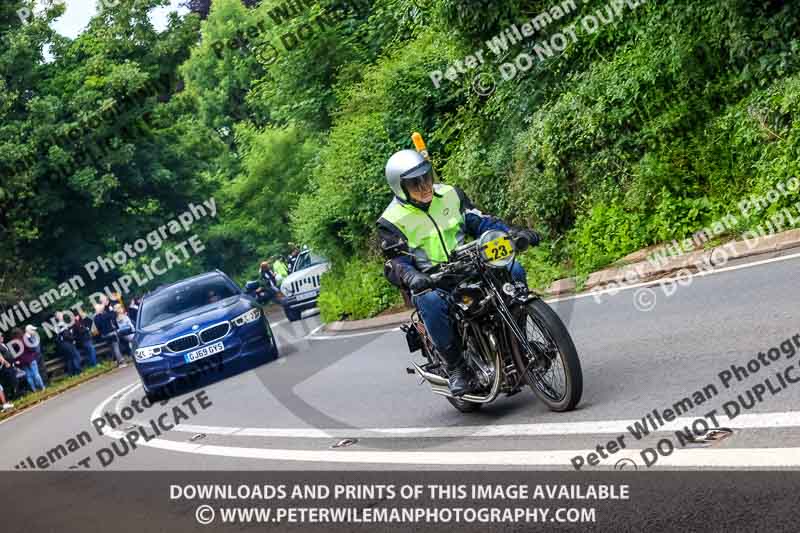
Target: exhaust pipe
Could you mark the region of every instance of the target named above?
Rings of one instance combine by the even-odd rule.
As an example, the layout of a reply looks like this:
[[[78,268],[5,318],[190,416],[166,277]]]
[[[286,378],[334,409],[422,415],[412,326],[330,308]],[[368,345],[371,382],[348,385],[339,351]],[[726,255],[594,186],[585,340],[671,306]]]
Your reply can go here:
[[[412,363],[417,373],[431,385],[432,392],[436,394],[452,398],[454,397],[450,392],[447,379],[435,374],[425,371],[413,361]],[[501,380],[499,362],[496,357],[495,362],[495,378],[489,393],[485,396],[477,396],[468,394],[458,397],[463,400],[478,403],[487,403],[493,401],[497,396],[499,389]]]

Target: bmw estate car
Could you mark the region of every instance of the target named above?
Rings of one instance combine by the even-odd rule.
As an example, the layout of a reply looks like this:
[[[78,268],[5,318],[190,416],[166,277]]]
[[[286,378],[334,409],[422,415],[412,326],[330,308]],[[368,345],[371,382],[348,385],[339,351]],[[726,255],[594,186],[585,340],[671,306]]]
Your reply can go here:
[[[135,365],[146,393],[151,398],[159,398],[177,381],[207,370],[213,365],[217,366],[236,361],[264,362],[277,358],[278,353],[276,343],[266,316],[256,301],[244,292],[221,270],[197,276],[157,289],[143,298],[139,309],[133,342]]]

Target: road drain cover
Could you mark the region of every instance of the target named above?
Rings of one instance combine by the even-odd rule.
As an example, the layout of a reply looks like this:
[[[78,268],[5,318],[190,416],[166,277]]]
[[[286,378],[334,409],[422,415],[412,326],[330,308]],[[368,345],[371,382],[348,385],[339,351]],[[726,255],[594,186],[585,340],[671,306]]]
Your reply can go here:
[[[199,433],[194,435],[189,440],[193,442],[206,438],[206,434],[202,433]]]
[[[700,444],[709,443],[713,443],[721,441],[729,437],[733,434],[733,430],[729,428],[716,428],[708,431],[701,435],[694,437],[691,442]]]
[[[344,439],[338,442],[331,447],[333,448],[342,448],[351,446],[357,443],[359,439],[353,439],[347,438],[349,439]]]

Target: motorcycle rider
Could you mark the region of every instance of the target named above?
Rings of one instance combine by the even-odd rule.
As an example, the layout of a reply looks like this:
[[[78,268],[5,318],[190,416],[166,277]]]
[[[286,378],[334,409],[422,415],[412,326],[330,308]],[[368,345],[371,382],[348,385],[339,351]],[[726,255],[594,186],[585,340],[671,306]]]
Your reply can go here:
[[[448,261],[450,253],[458,246],[464,243],[466,235],[476,238],[488,230],[513,231],[499,219],[484,214],[474,207],[464,192],[459,188],[434,182],[432,164],[415,150],[403,150],[396,153],[388,160],[385,171],[387,181],[395,196],[377,223],[380,242],[385,259],[384,273],[389,281],[400,288],[411,289],[413,305],[417,308],[427,331],[437,349],[447,361],[450,393],[454,396],[461,396],[468,392],[469,382],[460,342],[451,323],[446,291],[434,288],[432,279],[425,271],[436,264]],[[514,282],[526,283],[526,274],[522,266],[515,261],[510,268]],[[533,247],[539,243],[539,237],[534,231],[512,228],[517,234],[524,233]]]

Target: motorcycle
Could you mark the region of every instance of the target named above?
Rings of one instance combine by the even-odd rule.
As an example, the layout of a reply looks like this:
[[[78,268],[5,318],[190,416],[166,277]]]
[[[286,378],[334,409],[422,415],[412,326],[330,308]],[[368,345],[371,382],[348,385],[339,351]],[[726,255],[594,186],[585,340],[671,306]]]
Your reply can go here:
[[[418,313],[414,311],[409,322],[401,326],[412,354],[420,350],[425,361],[406,370],[411,374],[417,374],[431,386],[432,392],[444,396],[460,412],[474,412],[503,394],[510,396],[520,392],[526,384],[551,411],[561,412],[573,410],[579,402],[582,394],[582,373],[578,355],[567,329],[557,314],[536,294],[528,289],[526,284],[513,282],[509,268],[518,255],[531,245],[525,236],[490,229],[478,239],[454,249],[449,262],[432,267],[429,272],[436,288],[446,289],[452,321],[461,344],[462,353],[471,375],[470,391],[462,396],[454,397],[449,391],[446,361],[433,344]]]

